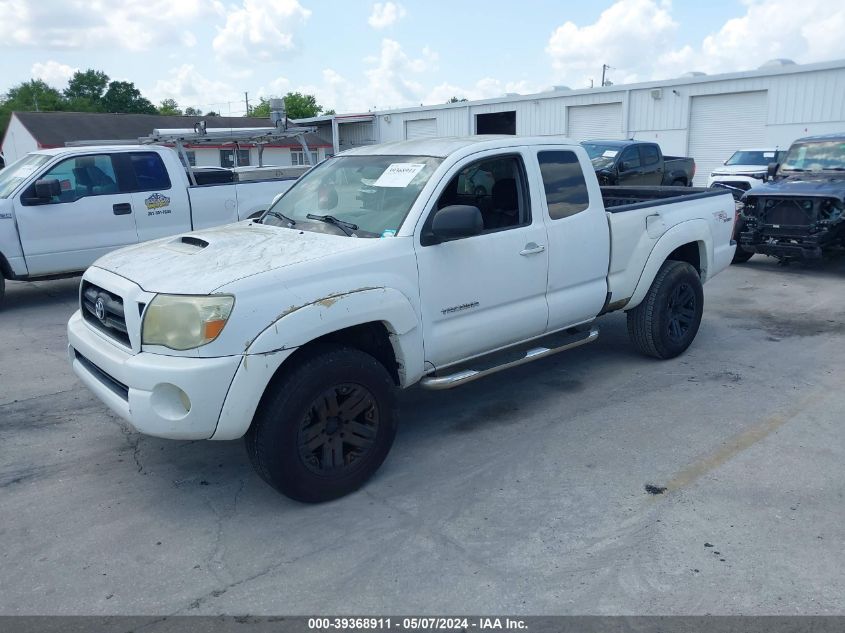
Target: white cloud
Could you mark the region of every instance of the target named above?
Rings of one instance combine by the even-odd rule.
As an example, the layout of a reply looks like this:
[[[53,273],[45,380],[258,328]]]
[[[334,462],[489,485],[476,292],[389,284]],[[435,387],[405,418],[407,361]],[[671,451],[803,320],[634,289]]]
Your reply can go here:
[[[185,46],[189,48],[195,47],[197,43],[197,39],[193,32],[189,31],[184,31],[181,37],[181,43]]]
[[[252,61],[270,61],[281,54],[290,53],[297,48],[296,31],[311,15],[311,11],[302,7],[297,0],[242,0],[242,4],[238,7],[225,10],[225,23],[213,40],[212,45],[219,60],[240,63]]]
[[[35,47],[45,49],[79,49],[101,47],[115,47],[131,50],[144,50],[169,41],[178,36],[184,23],[200,14],[201,7],[200,0],[127,0],[117,3],[106,0],[68,0],[62,3],[37,3],[24,0],[6,0],[0,3],[0,46]]]
[[[381,108],[418,102],[424,94],[424,87],[415,77],[434,68],[439,57],[428,48],[424,48],[421,57],[413,58],[407,55],[397,41],[389,39],[382,39],[380,55],[364,60],[373,66],[364,72],[367,79],[367,92],[374,104]]]
[[[587,87],[591,78],[596,85],[600,84],[602,64],[611,65],[608,75],[616,84],[677,76],[688,71],[702,71],[712,74],[753,69],[772,58],[788,57],[802,64],[845,57],[845,6],[823,0],[802,0],[800,14],[796,14],[794,0],[747,0],[743,3],[746,14],[726,20],[722,27],[699,42],[677,42],[678,25],[669,2],[653,0],[620,0],[602,12],[596,22],[581,26],[569,21],[555,28],[545,49],[551,60],[554,80],[574,88]]]
[[[664,75],[692,70],[700,70],[710,73],[738,71],[754,68],[773,58],[791,58],[800,63],[809,63],[845,57],[845,39],[841,36],[845,28],[845,5],[833,4],[819,0],[802,0],[800,14],[796,14],[794,1],[788,0],[764,0],[748,3],[745,15],[728,20],[718,31],[709,35],[696,47],[687,46],[666,52],[658,61],[657,71]]]
[[[616,76],[636,76],[650,73],[653,61],[657,56],[671,47],[671,40],[677,29],[677,23],[672,19],[668,4],[660,4],[652,0],[620,0],[601,13],[596,23],[580,27],[569,20],[556,28],[549,39],[546,51],[551,59],[555,79],[576,88],[587,87],[591,77],[597,86],[600,82],[602,64],[613,66]]]
[[[383,3],[377,2],[373,5],[372,12],[368,19],[368,23],[375,29],[383,29],[390,26],[405,16],[406,12],[405,8],[400,4],[389,1]]]
[[[198,72],[192,64],[183,64],[168,71],[166,77],[158,80],[152,89],[143,91],[156,105],[167,98],[175,99],[181,108],[191,107],[198,108],[204,112],[212,110],[224,115],[240,115],[244,113],[245,106],[242,92],[229,84],[215,79],[210,79]]]
[[[78,69],[49,59],[46,63],[34,63],[31,69],[31,77],[42,80],[49,85],[53,87],[61,90],[65,88],[68,81]]]

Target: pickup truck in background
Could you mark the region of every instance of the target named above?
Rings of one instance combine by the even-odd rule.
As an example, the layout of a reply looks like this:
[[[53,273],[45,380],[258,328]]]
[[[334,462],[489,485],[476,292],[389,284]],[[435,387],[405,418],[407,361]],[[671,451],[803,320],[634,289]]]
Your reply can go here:
[[[582,143],[593,165],[600,185],[643,186],[692,186],[696,168],[694,159],[689,157],[664,156],[659,145],[655,143],[632,140],[589,140]]]
[[[782,261],[793,259],[819,259],[824,256],[842,253],[845,249],[845,134],[833,134],[799,139],[792,144],[781,163],[771,163],[768,168],[767,181],[750,189],[743,198],[744,205],[737,231],[739,245],[735,261],[747,261],[755,252],[776,257]]]
[[[711,172],[707,182],[707,187],[722,186],[729,187],[735,190],[739,190],[739,197],[746,191],[766,180],[768,164],[774,162],[780,163],[786,155],[785,151],[774,148],[767,149],[747,149],[737,150],[723,163],[724,167],[720,167]]]
[[[593,322],[604,313],[625,309],[631,342],[642,353],[665,360],[681,354],[694,341],[703,314],[703,283],[731,264],[735,201],[728,191],[648,187],[600,187],[585,149],[565,138],[478,137],[413,140],[351,149],[311,169],[259,219],[165,238],[107,254],[84,273],[80,289],[80,308],[68,322],[69,358],[77,377],[109,407],[143,433],[166,438],[227,440],[244,437],[249,457],[260,476],[282,493],[309,503],[339,497],[361,486],[381,465],[393,442],[398,420],[395,390],[417,384],[430,389],[453,388],[498,371],[593,342],[599,334]],[[481,170],[495,178],[488,194],[465,187],[468,176]],[[362,201],[362,186],[376,192]]]
[[[80,273],[99,257],[116,248],[186,231],[229,223],[259,215],[269,207],[276,196],[288,189],[296,178],[296,174],[275,178],[273,170],[266,172],[272,180],[240,182],[232,170],[197,171],[198,186],[191,186],[188,175],[176,152],[166,147],[151,145],[128,146],[72,147],[40,150],[26,155],[0,172],[0,303],[3,297],[6,279],[27,280],[61,277]]]

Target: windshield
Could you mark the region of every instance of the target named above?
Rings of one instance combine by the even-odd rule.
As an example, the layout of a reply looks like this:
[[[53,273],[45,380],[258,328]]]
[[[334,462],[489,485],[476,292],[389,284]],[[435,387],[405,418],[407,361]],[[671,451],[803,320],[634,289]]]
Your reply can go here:
[[[776,150],[766,151],[755,151],[741,150],[734,153],[725,163],[725,165],[751,165],[766,166],[770,163],[777,162]]]
[[[820,141],[796,143],[791,146],[782,167],[786,171],[806,171],[845,170],[845,140],[832,140],[830,141]]]
[[[279,226],[290,226],[290,220],[294,221],[296,228],[362,237],[389,237],[397,232],[418,195],[442,159],[423,156],[340,156],[327,160],[303,176],[262,218],[262,223]],[[320,219],[331,215],[331,220]]]
[[[613,163],[621,148],[617,146],[609,145],[605,145],[597,143],[587,143],[585,142],[580,144],[585,148],[592,163],[595,169],[600,169],[610,167]]]
[[[8,198],[19,185],[41,166],[51,159],[51,155],[39,154],[28,154],[0,171],[0,199]]]

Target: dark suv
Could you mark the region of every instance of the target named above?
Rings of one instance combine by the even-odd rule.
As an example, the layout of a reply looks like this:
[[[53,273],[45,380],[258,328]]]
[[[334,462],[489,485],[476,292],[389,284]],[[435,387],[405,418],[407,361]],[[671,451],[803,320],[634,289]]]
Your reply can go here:
[[[804,138],[793,142],[782,164],[773,163],[769,165],[767,182],[749,190],[743,198],[745,205],[738,225],[739,245],[734,261],[747,261],[755,252],[783,259],[817,259],[843,250],[845,244],[845,133]]]

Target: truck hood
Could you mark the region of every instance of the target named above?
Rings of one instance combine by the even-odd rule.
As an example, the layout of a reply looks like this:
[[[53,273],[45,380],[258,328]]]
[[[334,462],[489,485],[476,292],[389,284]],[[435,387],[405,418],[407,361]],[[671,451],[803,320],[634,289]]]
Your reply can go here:
[[[833,175],[829,174],[819,175],[805,175],[797,175],[759,185],[749,190],[746,196],[794,196],[834,198],[845,202],[845,175]]]
[[[148,292],[167,293],[207,294],[233,281],[272,270],[364,247],[370,240],[294,229],[268,226],[246,221],[240,223],[177,235],[117,250],[99,259],[94,265],[119,275],[136,283]]]

